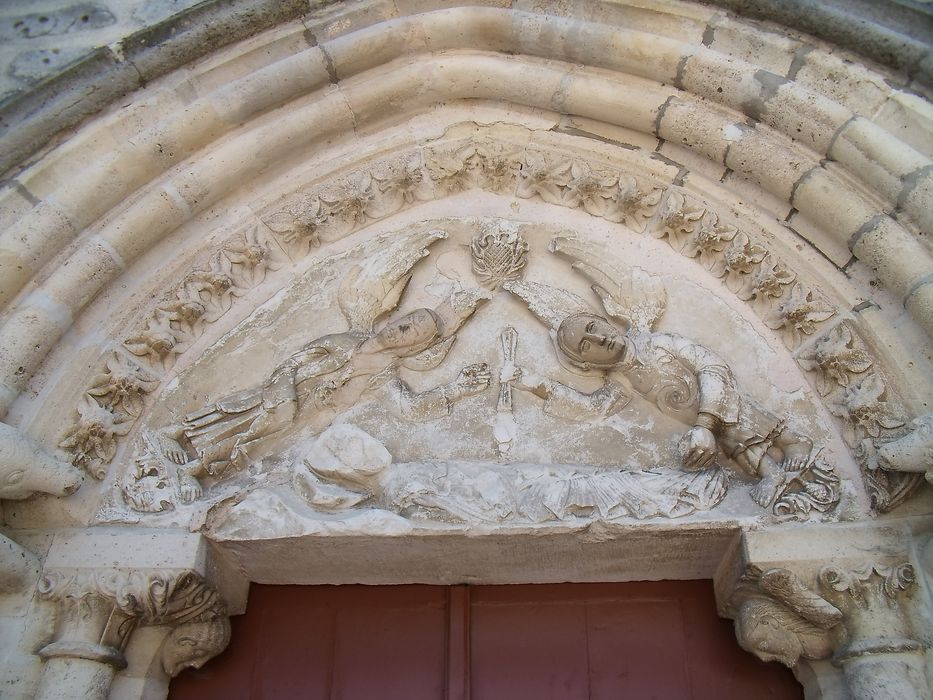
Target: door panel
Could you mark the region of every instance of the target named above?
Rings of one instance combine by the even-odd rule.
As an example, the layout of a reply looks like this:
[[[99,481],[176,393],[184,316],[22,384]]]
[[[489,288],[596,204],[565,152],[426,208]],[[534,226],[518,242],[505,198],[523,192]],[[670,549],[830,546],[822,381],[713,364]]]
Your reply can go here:
[[[788,669],[776,664],[764,664],[737,647],[731,622],[717,618],[711,581],[500,586],[251,586],[247,615],[234,618],[231,647],[203,668],[184,672],[171,683],[171,700],[291,699],[326,700],[598,700],[637,698],[641,700],[723,700],[754,697],[758,700],[802,699],[802,690]]]

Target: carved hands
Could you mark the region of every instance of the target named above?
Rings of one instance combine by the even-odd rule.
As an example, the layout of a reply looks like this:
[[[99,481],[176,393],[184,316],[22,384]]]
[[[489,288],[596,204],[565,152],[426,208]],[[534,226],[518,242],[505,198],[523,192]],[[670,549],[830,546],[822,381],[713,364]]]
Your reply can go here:
[[[481,393],[490,386],[491,374],[486,363],[476,363],[463,368],[456,379],[446,386],[445,393],[449,400],[454,401]]]
[[[682,457],[684,467],[691,471],[704,469],[712,465],[717,453],[717,445],[715,436],[711,430],[698,424],[686,432],[679,443],[678,447]]]
[[[550,393],[550,381],[538,375],[519,367],[506,365],[501,369],[499,378],[500,383],[509,385],[521,390],[532,393],[541,398],[546,399]]]

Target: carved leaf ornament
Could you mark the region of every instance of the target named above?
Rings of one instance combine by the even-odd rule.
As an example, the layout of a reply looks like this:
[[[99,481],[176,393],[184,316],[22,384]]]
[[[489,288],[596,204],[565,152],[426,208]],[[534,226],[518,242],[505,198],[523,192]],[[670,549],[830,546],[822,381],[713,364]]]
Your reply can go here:
[[[296,193],[260,214],[264,227],[247,227],[224,243],[207,264],[196,269],[153,312],[143,328],[127,336],[122,348],[138,361],[140,370],[127,371],[128,358],[106,362],[103,371],[93,378],[78,406],[78,418],[60,444],[72,454],[74,463],[100,478],[115,453],[118,438],[127,434],[157,380],[208,326],[226,313],[243,293],[263,282],[268,272],[280,268],[288,258],[299,260],[324,241],[335,240],[418,201],[474,188],[513,193],[520,198],[536,197],[560,206],[581,208],[589,213],[668,241],[672,248],[724,279],[726,286],[740,297],[753,303],[753,308],[793,348],[817,332],[836,312],[817,291],[804,286],[777,256],[678,187],[619,170],[591,158],[552,149],[546,153],[492,136],[481,130],[471,138],[435,143]],[[844,352],[845,339],[838,338],[799,357],[804,369],[816,372],[821,395],[834,382],[844,387],[871,360],[860,351]],[[830,406],[848,424],[873,437],[902,420],[895,410],[871,406],[875,378]]]
[[[491,289],[496,289],[504,283],[520,279],[527,262],[526,257],[529,245],[519,236],[506,233],[487,233],[474,237],[471,243],[472,269],[482,284]]]

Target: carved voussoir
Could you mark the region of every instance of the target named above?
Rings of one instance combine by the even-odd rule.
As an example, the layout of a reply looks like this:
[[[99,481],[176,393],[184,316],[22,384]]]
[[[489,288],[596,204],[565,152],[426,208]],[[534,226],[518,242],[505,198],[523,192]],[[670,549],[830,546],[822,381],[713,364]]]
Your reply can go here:
[[[933,467],[933,444],[927,424],[933,424],[927,417],[920,417],[908,426],[908,417],[902,402],[878,367],[875,359],[851,322],[843,320],[796,352],[796,358],[800,366],[813,375],[817,390],[824,399],[831,413],[841,420],[843,437],[852,450],[862,470],[873,508],[881,512],[890,511],[912,496],[923,482],[923,475]]]
[[[68,429],[59,445],[72,455],[72,463],[96,479],[103,479],[117,451],[119,438],[128,434],[143,411],[147,396],[158,389],[164,372],[171,368],[177,356],[204,332],[207,325],[220,319],[245,292],[263,282],[267,273],[281,268],[283,257],[279,248],[254,224],[233,235],[203,264],[192,269],[183,280],[151,313],[144,328],[126,337],[120,346],[109,352],[100,371],[92,378],[76,407],[78,418]]]

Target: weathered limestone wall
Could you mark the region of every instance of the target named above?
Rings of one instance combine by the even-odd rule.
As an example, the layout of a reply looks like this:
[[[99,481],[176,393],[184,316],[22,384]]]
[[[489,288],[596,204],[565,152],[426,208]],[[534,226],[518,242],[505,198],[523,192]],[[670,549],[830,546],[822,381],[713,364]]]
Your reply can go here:
[[[718,603],[745,649],[794,667],[810,698],[928,697],[930,492],[933,305],[933,114],[929,102],[929,14],[922,3],[820,3],[625,1],[587,2],[240,2],[204,2],[155,25],[128,4],[86,10],[103,48],[2,105],[0,200],[0,496],[3,500],[0,667],[9,697],[160,697],[171,675],[222,651],[249,582],[515,582],[716,577]],[[625,343],[636,358],[581,369],[557,340],[559,323],[583,308],[605,321],[615,348]],[[53,6],[37,5],[26,20],[3,16],[20,35],[4,52],[38,40],[79,53],[83,29],[29,39],[34,26],[73,27]],[[777,417],[763,430],[774,472],[753,444],[729,445],[728,428],[752,402]],[[402,343],[415,309],[433,309],[434,334]],[[192,413],[227,429],[211,436],[212,459],[192,436]],[[803,455],[780,445],[791,431],[813,444]],[[670,370],[680,384],[667,395],[650,376]],[[690,465],[690,454],[708,454],[715,462]]]

